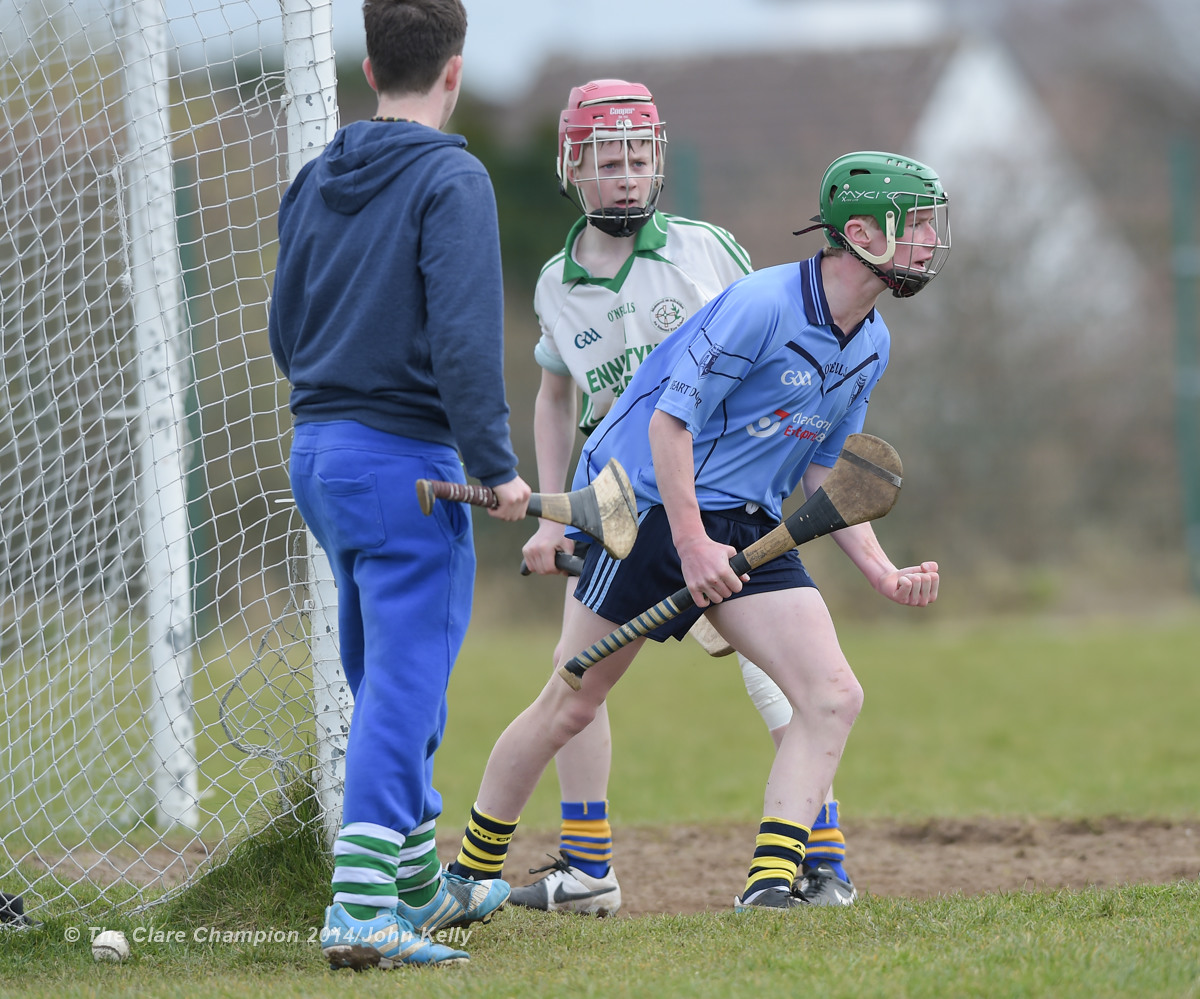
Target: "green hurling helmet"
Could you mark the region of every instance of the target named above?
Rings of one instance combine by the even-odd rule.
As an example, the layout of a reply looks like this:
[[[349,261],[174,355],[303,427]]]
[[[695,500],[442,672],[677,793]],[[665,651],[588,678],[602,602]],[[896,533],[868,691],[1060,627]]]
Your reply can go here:
[[[860,151],[843,155],[831,163],[822,178],[820,194],[820,215],[812,220],[824,229],[829,245],[852,251],[890,287],[895,297],[908,297],[917,292],[934,277],[948,256],[950,245],[948,198],[935,171],[923,163],[901,155],[877,151]],[[914,237],[905,233],[912,228],[910,212],[931,211],[934,240],[929,243],[928,236],[918,245],[925,248],[918,255],[931,254],[913,266],[882,268],[895,257],[897,243],[911,243]],[[887,236],[888,245],[884,254],[877,255],[851,243],[843,234],[849,219],[858,216],[871,216]]]

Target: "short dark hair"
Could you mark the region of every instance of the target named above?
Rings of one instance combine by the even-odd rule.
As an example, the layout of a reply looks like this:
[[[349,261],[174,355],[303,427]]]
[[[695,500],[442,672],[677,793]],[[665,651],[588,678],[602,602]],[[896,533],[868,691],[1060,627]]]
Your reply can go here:
[[[441,71],[451,57],[462,53],[467,27],[467,14],[461,0],[364,0],[363,9],[367,51],[378,91],[382,94],[425,93],[435,84]]]

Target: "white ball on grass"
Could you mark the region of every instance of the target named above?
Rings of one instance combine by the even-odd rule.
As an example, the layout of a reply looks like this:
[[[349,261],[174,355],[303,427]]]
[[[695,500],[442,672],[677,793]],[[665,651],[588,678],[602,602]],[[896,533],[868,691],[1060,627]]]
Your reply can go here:
[[[123,932],[114,930],[104,930],[95,937],[92,942],[92,952],[94,960],[98,962],[106,961],[119,963],[125,960],[130,954],[130,946]]]

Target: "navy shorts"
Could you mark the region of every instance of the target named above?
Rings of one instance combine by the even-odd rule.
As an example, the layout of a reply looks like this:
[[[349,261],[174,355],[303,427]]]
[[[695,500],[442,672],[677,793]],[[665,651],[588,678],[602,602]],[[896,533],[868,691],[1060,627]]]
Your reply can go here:
[[[624,560],[614,560],[599,543],[589,545],[574,596],[597,615],[621,625],[686,586],[664,507],[654,505],[641,520],[634,548]],[[761,511],[750,513],[743,508],[700,512],[708,537],[742,551],[779,524]],[[795,549],[752,570],[741,591],[726,599],[734,599],[755,593],[802,587],[816,587]],[[681,641],[705,609],[694,606],[646,635],[659,643],[672,636]]]

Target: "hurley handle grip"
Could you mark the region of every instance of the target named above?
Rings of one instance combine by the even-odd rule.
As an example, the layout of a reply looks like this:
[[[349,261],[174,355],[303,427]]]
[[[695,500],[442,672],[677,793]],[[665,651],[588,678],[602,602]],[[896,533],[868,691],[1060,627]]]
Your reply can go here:
[[[694,600],[689,589],[684,587],[609,634],[559,667],[558,674],[575,690],[581,689],[582,678],[587,669],[595,665],[608,656],[658,627],[667,623],[694,605]],[[753,545],[729,558],[730,569],[740,577],[794,545],[775,552],[780,534],[771,540],[776,544],[763,544],[772,536],[768,534]]]
[[[694,601],[688,588],[684,587],[615,630],[559,667],[558,675],[575,690],[580,690],[582,678],[587,669],[634,641],[645,636],[657,627],[670,621],[694,605]]]
[[[571,576],[579,576],[582,570],[583,557],[561,551],[557,551],[555,555],[555,567]],[[521,576],[530,575],[531,571],[523,558],[520,568]]]
[[[823,490],[818,489],[810,499],[806,508],[798,511],[766,535],[729,558],[730,568],[739,578],[768,561],[809,540],[828,532],[833,523],[846,526],[825,499]],[[560,666],[557,673],[574,689],[579,691],[584,673],[603,659],[660,626],[667,623],[694,605],[694,600],[689,589],[684,587],[615,630]],[[813,529],[808,510],[817,507],[821,513],[820,522],[825,526]]]
[[[418,497],[422,512],[426,515],[431,514],[435,500],[440,499],[494,509],[500,505],[493,489],[485,486],[425,479],[417,479],[416,486]]]
[[[499,508],[499,500],[492,488],[480,485],[447,482],[438,480],[418,479],[415,484],[421,511],[427,516],[431,514],[436,499],[465,503],[489,509]],[[543,497],[535,492],[530,498],[526,508],[526,515],[532,517],[542,517]]]

